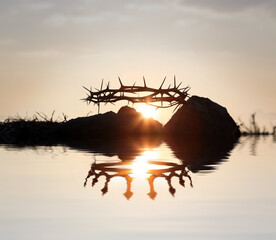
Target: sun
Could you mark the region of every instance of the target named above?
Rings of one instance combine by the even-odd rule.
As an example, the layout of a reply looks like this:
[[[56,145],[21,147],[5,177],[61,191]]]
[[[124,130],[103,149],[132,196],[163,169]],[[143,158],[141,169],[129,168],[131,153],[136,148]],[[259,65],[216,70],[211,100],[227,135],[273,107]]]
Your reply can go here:
[[[138,112],[142,113],[142,115],[146,118],[154,118],[154,120],[157,116],[157,111],[156,107],[151,106],[146,104],[139,106],[137,109]]]

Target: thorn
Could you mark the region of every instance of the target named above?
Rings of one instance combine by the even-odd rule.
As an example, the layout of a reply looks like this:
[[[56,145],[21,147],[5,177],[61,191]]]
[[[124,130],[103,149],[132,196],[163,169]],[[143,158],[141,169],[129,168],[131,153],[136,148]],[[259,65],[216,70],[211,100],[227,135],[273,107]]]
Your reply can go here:
[[[110,82],[108,82],[107,87],[108,90],[109,88]]]
[[[103,84],[103,80],[102,78],[101,86],[100,90],[102,91]]]
[[[177,90],[179,87],[182,83],[182,82],[177,86]]]
[[[159,89],[161,89],[166,79],[166,77],[165,77]]]
[[[118,77],[121,87],[123,87],[122,81],[121,81],[120,77]]]
[[[146,85],[145,77],[143,75],[144,87],[148,87]]]
[[[90,90],[84,86],[82,86],[84,89],[90,92],[92,91]]]
[[[176,88],[176,76],[174,74],[174,88]]]

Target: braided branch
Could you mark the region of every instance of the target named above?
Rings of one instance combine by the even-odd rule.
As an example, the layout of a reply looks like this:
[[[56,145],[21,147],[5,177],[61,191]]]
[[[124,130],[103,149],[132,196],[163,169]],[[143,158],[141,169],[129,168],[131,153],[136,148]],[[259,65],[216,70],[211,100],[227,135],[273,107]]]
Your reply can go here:
[[[174,78],[174,86],[163,89],[161,88],[165,82],[166,78],[163,81],[161,85],[158,89],[154,88],[148,87],[147,86],[145,78],[143,78],[144,86],[135,86],[135,82],[133,86],[125,86],[119,77],[120,89],[111,89],[109,82],[104,90],[103,88],[103,79],[102,81],[100,90],[96,89],[98,91],[93,91],[84,87],[88,92],[86,99],[81,99],[89,103],[94,103],[100,107],[100,103],[109,103],[113,104],[119,101],[125,100],[134,104],[137,103],[145,103],[149,105],[153,106],[157,108],[168,108],[174,106],[177,108],[185,103],[188,96],[189,86],[182,88],[180,88],[181,83],[177,85],[175,77]],[[133,96],[133,94],[137,95],[139,96]],[[138,95],[142,94],[143,96]]]

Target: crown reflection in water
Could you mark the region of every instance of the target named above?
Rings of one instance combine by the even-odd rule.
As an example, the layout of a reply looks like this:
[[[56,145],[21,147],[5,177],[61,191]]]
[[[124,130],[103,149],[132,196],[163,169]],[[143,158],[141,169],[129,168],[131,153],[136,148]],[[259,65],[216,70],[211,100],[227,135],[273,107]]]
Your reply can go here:
[[[117,177],[124,178],[126,182],[126,191],[123,195],[128,199],[132,198],[133,192],[131,191],[132,183],[136,178],[148,180],[149,188],[149,193],[147,194],[151,199],[155,199],[157,192],[155,191],[154,184],[155,179],[160,178],[164,179],[167,183],[169,187],[169,192],[174,196],[176,189],[172,185],[172,178],[175,177],[179,179],[179,184],[185,187],[185,178],[189,179],[190,186],[193,187],[191,178],[188,173],[189,171],[184,164],[179,164],[171,162],[158,161],[154,160],[147,160],[152,158],[153,151],[145,151],[142,156],[138,156],[135,160],[131,161],[108,162],[104,163],[96,163],[96,161],[92,164],[87,176],[85,179],[84,186],[86,186],[87,182],[90,177],[92,178],[92,188],[98,182],[100,177],[102,176],[105,178],[105,182],[104,186],[101,190],[103,195],[108,192],[108,187],[109,183],[112,179]]]

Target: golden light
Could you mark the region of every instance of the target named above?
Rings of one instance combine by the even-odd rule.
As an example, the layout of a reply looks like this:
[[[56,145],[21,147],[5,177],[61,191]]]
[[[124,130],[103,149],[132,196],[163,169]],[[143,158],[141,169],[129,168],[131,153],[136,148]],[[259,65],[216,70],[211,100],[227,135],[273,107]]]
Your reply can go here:
[[[148,163],[148,161],[153,160],[157,158],[157,153],[154,151],[145,151],[142,155],[136,158],[133,162],[131,166],[132,170],[132,177],[136,178],[145,179],[148,177],[148,173],[147,173],[150,169],[154,169],[158,167]]]
[[[156,107],[151,106],[146,104],[139,106],[137,109],[138,112],[142,113],[145,118],[156,118],[157,116],[157,112]]]
[[[131,167],[132,167],[132,176],[135,178],[143,178],[143,179],[147,177],[147,172],[149,169],[149,165],[145,159],[140,159],[134,162],[133,163]]]

